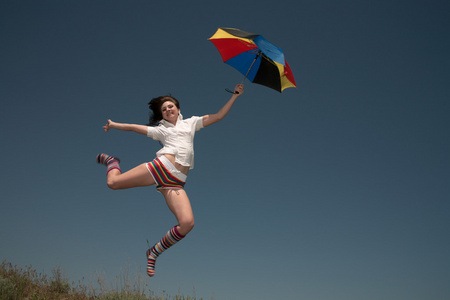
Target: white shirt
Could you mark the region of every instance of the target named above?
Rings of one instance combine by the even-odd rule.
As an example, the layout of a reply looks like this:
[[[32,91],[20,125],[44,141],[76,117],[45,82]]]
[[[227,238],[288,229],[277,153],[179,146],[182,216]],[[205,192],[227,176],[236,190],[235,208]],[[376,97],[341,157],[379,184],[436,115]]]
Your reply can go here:
[[[147,130],[147,136],[159,141],[163,144],[163,148],[159,150],[156,154],[157,157],[162,156],[164,154],[171,154],[175,155],[175,162],[180,164],[183,166],[187,166],[193,169],[194,167],[194,146],[193,144],[195,132],[203,128],[203,117],[194,116],[184,120],[180,113],[176,125],[173,124],[163,119],[156,127],[149,126]]]

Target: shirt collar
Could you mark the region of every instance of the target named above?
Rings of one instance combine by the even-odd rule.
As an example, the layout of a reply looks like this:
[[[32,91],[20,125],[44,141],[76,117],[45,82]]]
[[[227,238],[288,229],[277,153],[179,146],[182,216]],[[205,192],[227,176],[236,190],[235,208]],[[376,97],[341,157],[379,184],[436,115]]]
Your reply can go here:
[[[161,124],[167,127],[171,126],[175,126],[173,124],[169,122],[164,119],[163,119],[158,123]],[[183,117],[181,113],[179,113],[178,117],[178,121],[176,122],[183,120]]]

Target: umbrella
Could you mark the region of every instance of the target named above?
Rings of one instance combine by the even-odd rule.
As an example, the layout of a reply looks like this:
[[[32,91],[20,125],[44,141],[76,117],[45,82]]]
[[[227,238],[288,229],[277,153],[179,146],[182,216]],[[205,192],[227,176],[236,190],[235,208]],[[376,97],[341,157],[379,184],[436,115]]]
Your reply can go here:
[[[236,69],[245,76],[243,82],[247,78],[252,82],[266,86],[281,92],[285,89],[291,87],[297,87],[291,70],[284,57],[282,50],[269,42],[260,35],[247,32],[238,29],[230,28],[219,28],[213,36],[209,40],[215,45],[222,57],[223,61]]]

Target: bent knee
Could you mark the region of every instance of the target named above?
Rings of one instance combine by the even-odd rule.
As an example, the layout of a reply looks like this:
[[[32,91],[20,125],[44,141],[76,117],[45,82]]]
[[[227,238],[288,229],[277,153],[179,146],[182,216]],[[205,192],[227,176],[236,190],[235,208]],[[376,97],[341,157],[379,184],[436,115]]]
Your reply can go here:
[[[193,218],[191,219],[185,220],[181,222],[180,221],[179,227],[180,225],[180,233],[184,235],[185,235],[190,232],[193,228],[195,224],[195,222]]]
[[[115,190],[120,189],[120,188],[117,181],[113,178],[108,178],[107,181],[107,185],[110,189]]]

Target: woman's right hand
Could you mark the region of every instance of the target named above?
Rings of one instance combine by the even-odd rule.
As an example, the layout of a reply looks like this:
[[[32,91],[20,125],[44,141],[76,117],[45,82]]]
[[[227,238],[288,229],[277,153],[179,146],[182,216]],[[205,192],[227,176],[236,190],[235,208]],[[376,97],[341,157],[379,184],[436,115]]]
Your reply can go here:
[[[113,120],[112,122],[109,118],[107,121],[107,122],[103,127],[104,131],[107,132],[112,128],[111,126],[113,122]]]
[[[125,131],[134,131],[134,132],[142,134],[147,135],[148,131],[148,126],[142,125],[133,124],[123,123],[114,122],[109,119],[108,119],[106,124],[103,127],[104,131],[107,132],[111,129],[113,129]]]

